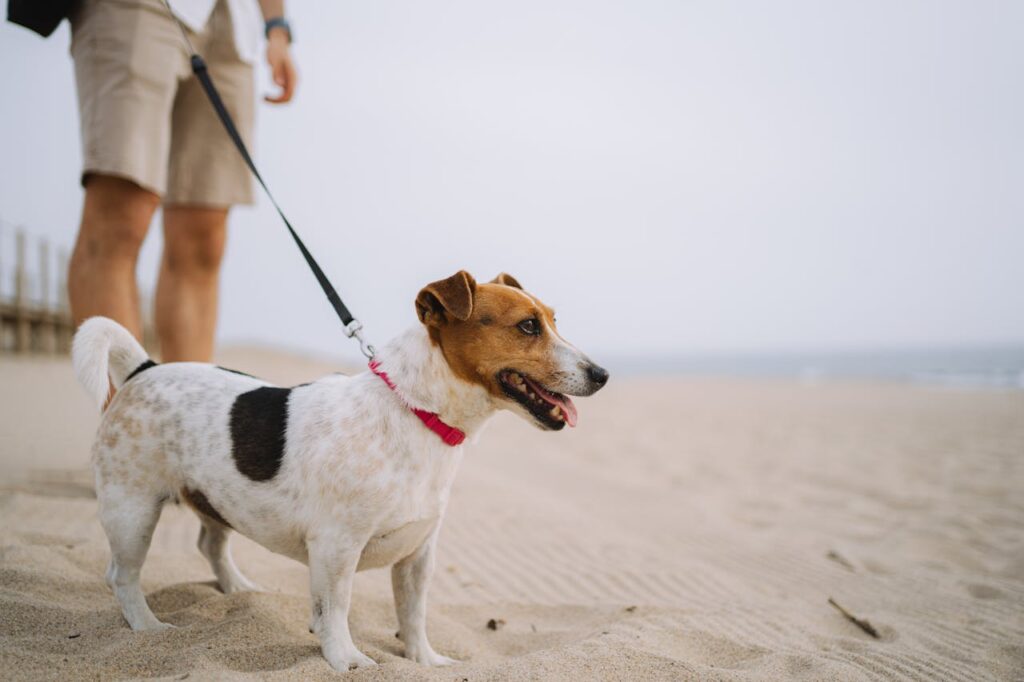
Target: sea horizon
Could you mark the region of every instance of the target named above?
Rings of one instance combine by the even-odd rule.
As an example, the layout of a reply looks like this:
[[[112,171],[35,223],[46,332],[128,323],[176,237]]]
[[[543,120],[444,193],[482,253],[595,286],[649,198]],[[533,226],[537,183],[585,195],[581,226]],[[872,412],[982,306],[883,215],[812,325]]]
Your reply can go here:
[[[910,382],[927,385],[1024,389],[1024,344],[970,347],[918,348],[830,351],[699,352],[664,353],[649,355],[621,355],[601,358],[612,371],[627,376],[728,376],[740,378],[792,378],[810,383],[833,379],[867,379]]]

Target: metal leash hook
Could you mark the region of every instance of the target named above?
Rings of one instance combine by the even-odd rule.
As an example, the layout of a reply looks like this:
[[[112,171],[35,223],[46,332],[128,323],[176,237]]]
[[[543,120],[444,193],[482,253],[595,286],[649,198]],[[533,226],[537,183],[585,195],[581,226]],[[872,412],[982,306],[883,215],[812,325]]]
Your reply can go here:
[[[361,351],[368,360],[373,360],[375,356],[375,350],[374,346],[364,339],[361,332],[362,328],[361,321],[354,319],[343,328],[345,335],[349,338],[355,338],[359,341]]]

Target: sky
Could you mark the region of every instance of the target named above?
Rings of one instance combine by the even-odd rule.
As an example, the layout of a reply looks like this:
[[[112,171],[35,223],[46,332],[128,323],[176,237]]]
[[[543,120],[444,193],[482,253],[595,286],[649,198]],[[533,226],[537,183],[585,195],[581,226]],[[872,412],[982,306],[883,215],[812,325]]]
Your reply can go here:
[[[370,336],[378,344],[416,322],[412,302],[421,286],[465,268],[484,281],[505,270],[557,310],[561,332],[592,355],[651,356],[698,353],[820,352],[1024,344],[1024,42],[1024,3],[976,1],[737,2],[524,0],[513,4],[466,0],[393,2],[290,2],[300,83],[294,103],[280,108],[259,104],[256,158],[276,196]],[[12,225],[71,247],[81,206],[79,137],[67,24],[48,41],[6,23],[0,35],[0,277],[8,288]],[[259,343],[354,359],[357,355],[265,198],[255,207],[234,209],[222,283],[221,343]],[[160,251],[159,229],[152,229],[138,269],[143,288],[153,290]],[[258,91],[272,90],[261,66]]]

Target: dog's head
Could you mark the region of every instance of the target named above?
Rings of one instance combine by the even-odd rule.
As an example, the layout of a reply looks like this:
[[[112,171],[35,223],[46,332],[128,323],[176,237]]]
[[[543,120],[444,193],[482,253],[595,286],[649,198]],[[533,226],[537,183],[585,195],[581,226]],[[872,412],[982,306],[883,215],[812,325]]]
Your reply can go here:
[[[516,412],[542,429],[559,430],[567,424],[575,426],[578,412],[569,396],[590,396],[606,384],[609,373],[560,336],[556,328],[554,311],[528,292],[511,275],[501,274],[489,283],[478,284],[468,272],[460,271],[449,278],[429,284],[420,291],[416,300],[417,314],[454,373],[462,379],[483,386],[500,406]]]

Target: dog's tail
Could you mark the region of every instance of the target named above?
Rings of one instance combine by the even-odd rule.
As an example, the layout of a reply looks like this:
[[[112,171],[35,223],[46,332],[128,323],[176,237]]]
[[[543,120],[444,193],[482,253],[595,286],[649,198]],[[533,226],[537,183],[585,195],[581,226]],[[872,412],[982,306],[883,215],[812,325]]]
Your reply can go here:
[[[76,377],[102,411],[109,394],[109,382],[113,381],[115,388],[120,388],[130,374],[149,359],[146,351],[127,329],[110,319],[103,317],[92,317],[83,323],[74,336],[72,350],[72,362]]]

